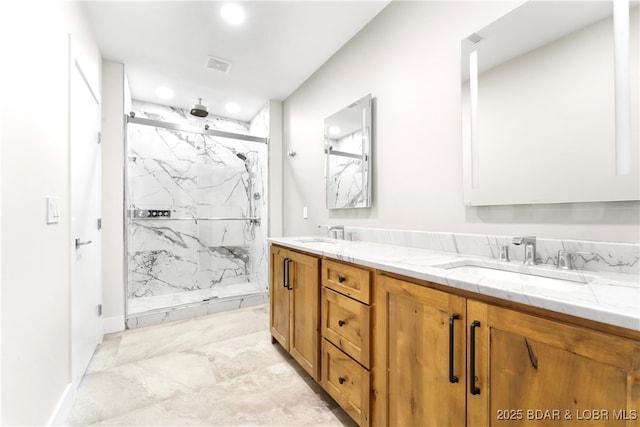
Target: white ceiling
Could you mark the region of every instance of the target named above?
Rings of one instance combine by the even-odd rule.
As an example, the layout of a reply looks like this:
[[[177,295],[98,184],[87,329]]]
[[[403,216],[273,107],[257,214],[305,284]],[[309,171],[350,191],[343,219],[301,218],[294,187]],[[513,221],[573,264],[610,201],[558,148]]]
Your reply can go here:
[[[237,2],[245,9],[246,19],[244,23],[236,26],[227,23],[220,16],[221,1],[87,1],[84,6],[102,54],[103,58],[123,63],[134,99],[187,108],[201,98],[211,114],[248,121],[270,100],[283,100],[291,93],[386,6],[390,0],[356,1],[259,1]],[[206,59],[210,55],[232,62],[232,67],[227,74],[205,68]],[[161,100],[154,92],[159,85],[172,88],[175,94],[172,100]],[[229,102],[240,104],[240,112],[233,114],[226,111],[225,105]]]

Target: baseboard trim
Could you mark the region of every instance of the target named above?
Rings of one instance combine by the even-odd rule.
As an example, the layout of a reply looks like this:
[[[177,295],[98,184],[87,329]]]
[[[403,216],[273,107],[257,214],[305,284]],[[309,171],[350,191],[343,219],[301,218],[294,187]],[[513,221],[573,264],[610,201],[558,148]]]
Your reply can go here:
[[[103,318],[103,334],[107,334],[116,332],[120,332],[125,330],[125,319],[123,314],[119,316],[115,316],[106,318]]]
[[[49,419],[46,424],[48,426],[63,426],[67,425],[67,420],[70,414],[73,405],[75,400],[75,390],[70,382],[66,387],[55,408]]]

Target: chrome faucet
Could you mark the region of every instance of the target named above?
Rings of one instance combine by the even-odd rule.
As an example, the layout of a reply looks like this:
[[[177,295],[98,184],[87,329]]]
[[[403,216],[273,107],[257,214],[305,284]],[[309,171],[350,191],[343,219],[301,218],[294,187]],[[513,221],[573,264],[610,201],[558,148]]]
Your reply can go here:
[[[330,233],[332,238],[344,240],[345,239],[344,226],[345,225],[338,225],[334,226],[330,226],[329,225],[328,230]]]
[[[575,260],[577,255],[582,255],[595,256],[595,254],[591,252],[578,251],[566,250],[558,250],[558,259],[557,268],[567,270],[575,269]]]
[[[514,237],[512,240],[512,244],[517,245],[524,245],[524,258],[523,263],[526,265],[536,265],[536,236],[528,236],[526,237]]]
[[[499,251],[499,261],[504,262],[508,262],[510,261],[509,254],[509,247],[506,245],[498,245]]]
[[[498,248],[499,252],[498,258],[497,259],[501,262],[510,262],[509,253],[509,246],[507,245],[494,244],[490,244],[487,246]]]

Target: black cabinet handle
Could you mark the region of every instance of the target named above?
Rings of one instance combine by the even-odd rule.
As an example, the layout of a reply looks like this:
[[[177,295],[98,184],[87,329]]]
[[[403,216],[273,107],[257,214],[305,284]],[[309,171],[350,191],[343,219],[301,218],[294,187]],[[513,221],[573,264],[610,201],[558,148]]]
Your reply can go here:
[[[283,261],[283,268],[284,272],[283,277],[283,285],[286,289],[291,290],[292,290],[289,283],[289,264],[291,261],[291,259],[287,258],[286,257]]]
[[[288,258],[284,258],[283,261],[283,267],[282,265],[283,273],[283,287],[286,288],[287,288],[287,284],[288,268],[287,269],[288,263]]]
[[[459,378],[454,375],[454,321],[460,319],[460,315],[457,313],[453,313],[449,318],[449,379],[450,383],[459,383]]]
[[[345,384],[343,383],[347,380],[343,377],[339,377],[338,380],[340,384]]]
[[[480,321],[474,320],[470,326],[470,382],[469,380],[470,388],[470,392],[472,395],[476,395],[480,394],[480,390],[475,384],[476,379],[475,370],[475,329],[480,326]]]
[[[345,282],[346,278],[347,277],[342,276],[338,276],[338,282],[341,283]]]
[[[338,321],[338,326],[341,327],[345,325],[345,321],[341,320]]]

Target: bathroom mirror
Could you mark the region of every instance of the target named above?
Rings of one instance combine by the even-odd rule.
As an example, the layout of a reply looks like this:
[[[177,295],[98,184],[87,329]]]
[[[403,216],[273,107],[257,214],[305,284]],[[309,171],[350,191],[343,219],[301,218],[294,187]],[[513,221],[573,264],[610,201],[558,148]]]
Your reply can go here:
[[[328,209],[365,208],[371,206],[371,125],[372,121],[371,98],[369,94],[352,103],[324,120],[325,150],[325,158],[326,204]]]
[[[640,8],[637,1],[529,1],[462,41],[462,99],[464,202],[466,206],[638,200],[640,196],[638,168],[639,68],[638,64]]]

